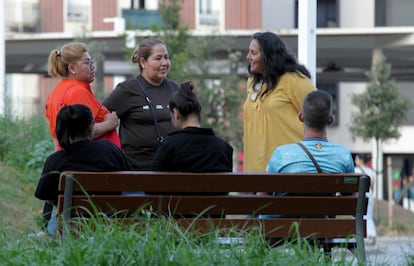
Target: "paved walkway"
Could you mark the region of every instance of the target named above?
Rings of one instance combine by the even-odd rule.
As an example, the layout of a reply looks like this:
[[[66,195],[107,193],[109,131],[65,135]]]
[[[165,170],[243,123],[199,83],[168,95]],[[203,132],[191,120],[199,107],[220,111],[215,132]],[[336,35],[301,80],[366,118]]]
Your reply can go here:
[[[370,245],[366,244],[366,249],[367,259],[368,265],[388,265],[392,266],[409,265],[413,265],[414,261],[414,237],[378,237],[376,245]]]

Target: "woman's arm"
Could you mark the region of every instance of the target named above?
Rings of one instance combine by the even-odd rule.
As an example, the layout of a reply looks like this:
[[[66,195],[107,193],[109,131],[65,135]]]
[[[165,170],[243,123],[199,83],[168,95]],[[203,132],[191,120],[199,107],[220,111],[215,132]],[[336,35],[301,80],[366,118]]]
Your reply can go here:
[[[116,129],[118,125],[118,117],[115,111],[112,112],[107,114],[106,114],[104,118],[104,121],[96,123],[95,123],[93,135],[93,139],[95,139],[103,135],[107,132]]]

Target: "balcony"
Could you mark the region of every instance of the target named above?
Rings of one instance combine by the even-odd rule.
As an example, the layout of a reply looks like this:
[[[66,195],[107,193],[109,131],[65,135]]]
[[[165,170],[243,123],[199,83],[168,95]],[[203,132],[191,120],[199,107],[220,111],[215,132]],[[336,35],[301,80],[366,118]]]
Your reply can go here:
[[[220,15],[218,11],[217,12],[211,13],[200,13],[199,16],[199,24],[202,25],[212,25],[216,26],[219,25],[220,20],[219,15]]]
[[[5,11],[6,15],[5,20],[6,32],[26,32],[24,33],[31,32],[29,33],[36,32],[40,32],[40,24],[41,22],[39,5],[36,3],[28,3],[24,2],[19,4],[13,1],[7,1],[5,7]]]
[[[159,10],[134,9],[122,9],[122,16],[125,20],[126,30],[143,29],[149,29],[154,26],[163,27],[163,23],[160,12]]]

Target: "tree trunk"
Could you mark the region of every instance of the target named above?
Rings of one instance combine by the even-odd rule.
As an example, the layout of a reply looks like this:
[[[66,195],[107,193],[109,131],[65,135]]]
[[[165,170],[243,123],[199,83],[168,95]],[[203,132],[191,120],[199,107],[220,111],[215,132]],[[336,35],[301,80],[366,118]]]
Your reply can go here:
[[[373,147],[374,152],[373,155],[375,156],[375,160],[373,162],[373,168],[376,176],[375,180],[374,189],[373,194],[374,192],[374,202],[375,200],[374,206],[375,204],[374,211],[374,217],[377,222],[379,220],[378,207],[378,200],[382,197],[383,193],[382,192],[383,188],[382,175],[383,171],[382,168],[383,162],[382,141],[380,138],[375,138],[373,139],[374,143],[374,149]]]
[[[393,205],[392,196],[392,160],[391,156],[388,156],[387,159],[387,176],[388,194],[388,228],[391,229],[393,224],[393,217],[392,203]]]

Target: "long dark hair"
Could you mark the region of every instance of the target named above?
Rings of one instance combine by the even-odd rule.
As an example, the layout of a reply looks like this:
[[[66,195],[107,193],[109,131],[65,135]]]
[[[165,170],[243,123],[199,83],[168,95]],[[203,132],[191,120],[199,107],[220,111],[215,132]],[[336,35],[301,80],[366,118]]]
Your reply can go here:
[[[80,104],[75,104],[62,107],[59,112],[56,119],[56,126],[55,131],[59,144],[63,149],[67,149],[71,143],[70,139],[79,138],[89,138],[91,135],[90,126],[94,123],[94,119],[91,110],[87,106]]]
[[[197,97],[193,91],[194,87],[193,83],[190,81],[184,81],[180,86],[179,90],[172,95],[170,99],[169,106],[170,111],[172,112],[174,108],[177,108],[180,113],[185,120],[190,114],[196,114],[200,122],[201,120],[201,105]]]
[[[253,78],[253,85],[261,81],[261,80],[268,86],[262,95],[266,94],[274,88],[277,84],[281,75],[287,72],[299,72],[311,79],[310,73],[305,66],[298,63],[296,57],[286,47],[285,43],[281,40],[279,36],[271,32],[257,32],[252,36],[252,40],[255,39],[259,43],[261,51],[261,55],[265,67],[264,74],[252,73],[250,67],[250,63],[248,66],[248,71]]]

